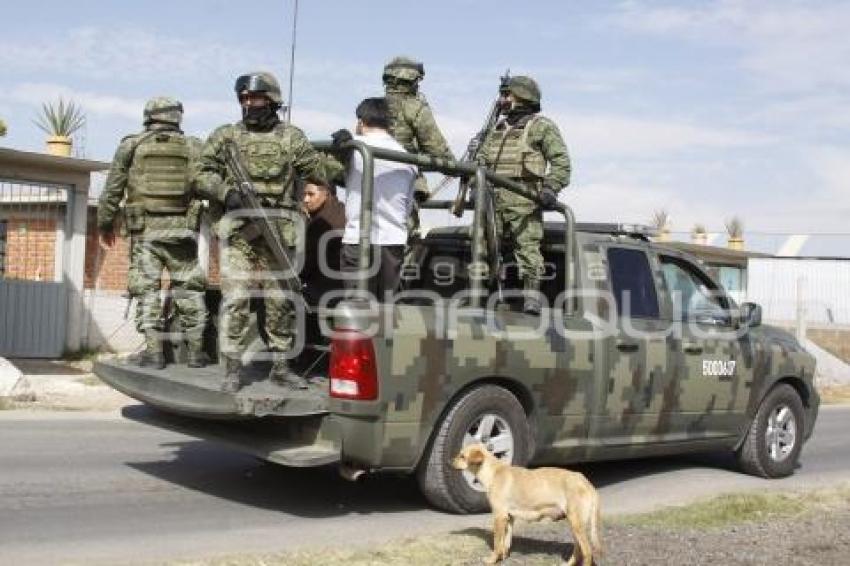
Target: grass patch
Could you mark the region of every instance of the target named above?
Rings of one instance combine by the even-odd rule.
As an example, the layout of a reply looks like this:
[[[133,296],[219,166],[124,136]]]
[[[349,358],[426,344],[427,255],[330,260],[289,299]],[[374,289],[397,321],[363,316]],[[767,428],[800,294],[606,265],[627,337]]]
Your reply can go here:
[[[327,565],[366,566],[382,565],[391,566],[420,566],[470,564],[480,564],[482,560],[490,551],[489,538],[485,541],[478,536],[467,534],[449,534],[445,535],[430,535],[412,539],[405,539],[369,548],[337,550],[331,549],[293,552],[284,554],[229,557],[200,562],[178,562],[173,564],[181,566],[194,566],[202,564],[206,566],[313,566],[317,564]]]
[[[747,522],[762,522],[776,519],[793,517],[840,504],[850,504],[850,485],[832,490],[824,490],[801,493],[749,493],[725,495],[685,506],[662,509],[651,513],[621,516],[612,518],[613,522],[622,524],[652,528],[676,529],[689,528],[717,528]]]
[[[64,351],[62,358],[65,361],[75,362],[78,361],[95,361],[100,354],[103,353],[100,349],[82,348],[81,349],[72,351]]]
[[[850,385],[831,385],[818,388],[822,403],[827,404],[850,404]]]
[[[11,410],[15,408],[15,403],[10,400],[9,399],[4,397],[0,397],[0,410]]]
[[[482,519],[482,528],[469,528],[458,532],[403,539],[356,549],[318,549],[275,554],[232,556],[199,561],[181,561],[168,563],[174,566],[310,566],[316,565],[375,566],[479,565],[491,550],[492,535],[488,519]],[[762,522],[798,516],[808,513],[850,505],[850,483],[839,488],[786,494],[743,494],[727,495],[681,507],[669,508],[643,514],[603,517],[603,527],[608,524],[618,524],[650,529],[674,530],[716,528],[744,522]],[[526,566],[549,565],[567,550],[562,523],[529,524],[520,522],[514,536],[514,551],[511,556],[511,562]],[[557,542],[551,542],[552,537],[540,536],[557,530]]]

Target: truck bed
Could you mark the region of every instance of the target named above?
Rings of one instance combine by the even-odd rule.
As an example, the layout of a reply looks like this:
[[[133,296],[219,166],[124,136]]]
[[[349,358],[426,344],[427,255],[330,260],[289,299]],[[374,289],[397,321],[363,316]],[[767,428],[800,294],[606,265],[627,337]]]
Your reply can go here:
[[[238,393],[227,393],[220,390],[225,374],[223,365],[212,365],[205,368],[188,368],[185,364],[171,363],[162,370],[143,368],[128,360],[112,359],[95,362],[94,373],[105,382],[128,396],[167,412],[206,419],[229,420],[247,420],[270,416],[297,416],[320,415],[327,413],[328,391],[327,379],[320,377],[311,377],[309,390],[295,390],[267,381],[268,364],[255,363],[247,368],[248,382]]]

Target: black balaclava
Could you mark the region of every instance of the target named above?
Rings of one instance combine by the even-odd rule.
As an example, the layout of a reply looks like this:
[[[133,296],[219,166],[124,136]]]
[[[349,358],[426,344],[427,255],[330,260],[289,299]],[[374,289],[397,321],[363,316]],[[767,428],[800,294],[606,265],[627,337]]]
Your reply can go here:
[[[280,121],[279,117],[277,113],[279,106],[270,102],[269,104],[258,107],[252,106],[246,107],[242,106],[242,121],[249,130],[264,131],[272,130]]]

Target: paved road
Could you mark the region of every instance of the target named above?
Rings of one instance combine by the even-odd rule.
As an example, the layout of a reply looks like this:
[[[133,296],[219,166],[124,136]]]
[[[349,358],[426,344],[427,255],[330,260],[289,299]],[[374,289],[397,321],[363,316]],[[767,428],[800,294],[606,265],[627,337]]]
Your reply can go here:
[[[457,530],[486,523],[486,516],[462,517],[447,515],[429,509],[409,479],[379,475],[353,485],[337,477],[332,469],[297,470],[268,465],[208,443],[103,414],[24,413],[0,411],[0,564],[127,563],[256,551],[263,552],[354,541],[365,542],[422,533]],[[826,408],[821,413],[814,438],[804,448],[801,467],[792,478],[776,481],[761,480],[734,472],[730,458],[721,455],[598,464],[581,468],[601,489],[605,513],[640,511],[728,491],[826,486],[850,480],[850,407]]]

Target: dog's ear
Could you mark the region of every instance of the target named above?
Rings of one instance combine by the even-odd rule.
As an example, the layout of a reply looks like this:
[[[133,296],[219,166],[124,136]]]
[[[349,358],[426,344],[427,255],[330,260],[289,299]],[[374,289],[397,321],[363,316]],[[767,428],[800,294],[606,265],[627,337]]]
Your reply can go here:
[[[477,447],[473,447],[469,452],[467,458],[468,463],[473,464],[479,464],[483,463],[485,459],[485,455],[481,449]]]

